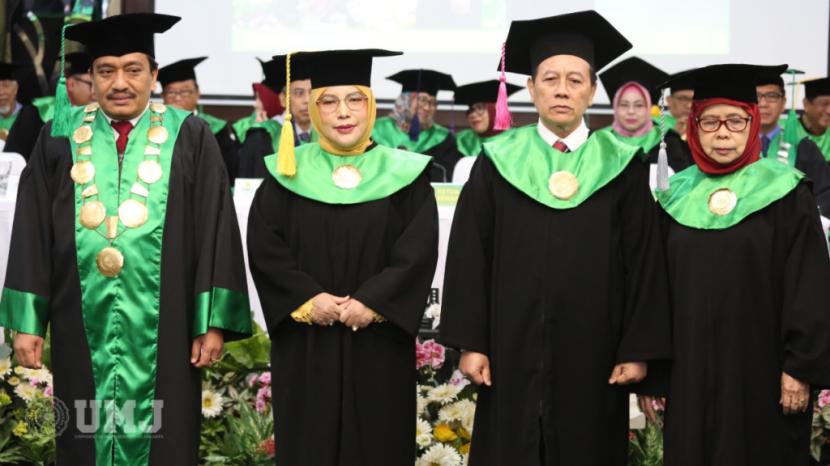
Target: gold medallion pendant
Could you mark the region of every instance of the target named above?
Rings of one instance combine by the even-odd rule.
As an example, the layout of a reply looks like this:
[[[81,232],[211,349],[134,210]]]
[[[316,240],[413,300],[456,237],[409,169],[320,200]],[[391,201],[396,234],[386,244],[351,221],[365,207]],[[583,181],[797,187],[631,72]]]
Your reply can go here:
[[[7,129],[0,129],[0,140],[5,140],[7,139],[9,134],[9,130]]]
[[[152,184],[158,181],[162,176],[162,168],[159,162],[155,160],[144,160],[139,164],[138,171],[138,175],[141,180],[142,181],[147,184]]]
[[[579,186],[579,182],[575,176],[575,175],[568,171],[559,171],[552,174],[549,179],[549,189],[553,196],[561,200],[567,200],[573,197],[578,192]]]
[[[723,216],[728,214],[733,211],[737,203],[737,196],[734,192],[727,188],[717,190],[710,195],[708,205],[709,210],[716,215]]]
[[[95,229],[103,223],[106,217],[106,209],[102,202],[95,200],[83,204],[80,211],[80,222],[82,226],[88,229]]]
[[[158,144],[162,144],[168,140],[169,134],[166,128],[162,126],[154,126],[148,130],[148,140],[153,143]]]
[[[123,268],[124,264],[124,258],[121,252],[114,247],[108,246],[100,251],[96,258],[96,264],[98,269],[101,274],[109,278],[117,277]]]
[[[92,103],[88,104],[84,107],[84,113],[89,113],[97,111],[99,109],[99,105],[96,101]]]
[[[150,106],[151,111],[155,113],[162,114],[166,112],[167,108],[164,104],[160,103],[152,103]]]
[[[336,186],[342,189],[353,189],[357,187],[362,180],[362,176],[359,170],[355,166],[348,164],[337,167],[333,172],[332,177],[333,181]]]
[[[144,224],[148,218],[148,210],[144,204],[134,199],[128,199],[121,204],[118,211],[121,222],[128,228],[136,228]]]
[[[73,141],[77,144],[81,144],[89,141],[92,139],[93,133],[91,126],[81,126],[76,129],[73,133]]]
[[[71,167],[70,175],[73,181],[78,184],[85,184],[89,182],[94,178],[95,172],[95,168],[91,161],[78,161]]]

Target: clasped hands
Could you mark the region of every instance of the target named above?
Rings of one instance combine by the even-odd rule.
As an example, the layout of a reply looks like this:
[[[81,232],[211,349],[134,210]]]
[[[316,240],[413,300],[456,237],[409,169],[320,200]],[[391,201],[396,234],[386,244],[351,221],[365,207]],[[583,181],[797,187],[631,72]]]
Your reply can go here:
[[[377,314],[359,301],[348,296],[342,297],[335,296],[328,293],[321,293],[312,298],[312,307],[311,320],[315,325],[328,326],[332,325],[336,322],[340,322],[355,331],[358,329],[365,328],[375,320]]]

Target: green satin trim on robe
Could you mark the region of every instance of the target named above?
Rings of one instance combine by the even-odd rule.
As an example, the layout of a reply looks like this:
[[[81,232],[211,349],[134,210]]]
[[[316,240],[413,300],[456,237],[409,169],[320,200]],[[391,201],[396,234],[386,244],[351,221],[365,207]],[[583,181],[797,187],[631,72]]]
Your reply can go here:
[[[784,136],[784,131],[782,128],[770,142],[766,153],[762,153],[760,154],[762,158],[766,158],[777,161],[781,164],[781,160],[779,152],[782,151],[782,143],[786,139]],[[797,148],[798,144],[794,144],[790,143],[789,147],[786,151],[787,161],[787,165],[795,169],[797,158]]]
[[[373,141],[379,144],[396,149],[403,148],[408,151],[423,154],[434,147],[442,143],[449,135],[448,129],[435,123],[431,128],[421,130],[417,141],[411,141],[409,134],[402,131],[391,117],[377,118],[372,134]]]
[[[252,114],[246,117],[240,119],[233,123],[232,127],[237,139],[240,143],[244,143],[247,135],[247,131],[256,123],[256,112],[253,112]]]
[[[199,293],[196,298],[193,331],[193,337],[205,334],[209,328],[221,329],[247,335],[252,334],[252,324],[250,316],[250,307],[248,295],[223,288],[214,287],[212,290]],[[228,313],[223,311],[231,309],[245,309],[245,312]]]
[[[492,138],[483,138],[471,129],[466,129],[457,133],[455,137],[456,137],[457,148],[459,152],[465,156],[477,156],[481,154],[483,142],[489,141]]]
[[[100,403],[98,428],[95,434],[96,465],[148,465],[151,435],[144,432],[154,424],[153,402],[155,394],[160,296],[161,253],[173,149],[182,123],[191,114],[168,106],[162,117],[170,136],[161,147],[162,178],[149,187],[149,197],[146,203],[149,213],[147,222],[139,228],[127,229],[111,244],[124,255],[124,268],[117,278],[106,278],[96,268],[96,255],[109,243],[100,234],[84,228],[76,218],[75,233],[84,325],[90,351],[97,399]],[[96,171],[95,182],[100,193],[98,198],[106,207],[107,215],[116,215],[120,200],[129,199],[132,185],[137,179],[137,167],[144,159],[151,113],[146,111],[130,134],[122,165],[122,179],[119,191],[118,164],[113,131],[103,112],[99,110],[93,123],[92,158]],[[107,424],[107,405],[113,404],[118,410],[135,401],[133,428],[120,424]],[[75,184],[75,212],[81,209],[83,185]],[[73,113],[73,127],[79,127],[84,116],[83,108],[74,108]],[[77,159],[77,146],[70,137],[74,160]]]
[[[45,123],[53,119],[54,115],[55,105],[55,98],[52,96],[46,96],[33,99],[32,104],[38,111],[40,119]]]
[[[227,121],[213,116],[205,113],[200,110],[196,115],[206,122],[210,128],[211,132],[215,135],[224,129],[227,125]]]
[[[785,140],[796,146],[801,139],[806,137],[815,142],[826,160],[830,163],[830,127],[822,135],[816,136],[806,130],[795,112],[791,110],[788,116],[787,121],[784,127],[785,136]]]
[[[533,199],[549,207],[556,209],[567,209],[577,207],[597,191],[615,179],[628,165],[633,157],[641,152],[640,148],[618,141],[615,136],[607,133],[597,132],[591,135],[586,142],[575,151],[568,153],[563,153],[549,146],[539,135],[535,123],[504,133],[491,141],[484,143],[484,152],[493,162],[500,174],[509,183]],[[552,174],[564,170],[576,175],[580,187],[574,196],[566,200],[555,198],[549,189],[549,179]]]
[[[17,111],[6,117],[0,117],[0,130],[6,130],[6,131],[10,130],[12,126],[17,118],[19,111]]]
[[[0,326],[18,332],[45,337],[49,319],[49,307],[48,298],[32,293],[4,288],[0,300]]]
[[[739,223],[752,214],[763,209],[784,196],[796,187],[804,176],[801,172],[767,157],[727,175],[711,176],[701,172],[695,164],[670,177],[670,189],[666,191],[656,191],[657,200],[664,210],[680,224],[691,228],[711,230],[729,228]],[[708,207],[709,198],[715,191],[725,188],[732,190],[737,196],[737,204],[731,212],[723,216],[712,213]]]
[[[277,173],[276,168],[277,155],[265,156],[266,166],[273,177],[285,188],[301,196],[327,204],[355,204],[381,199],[389,196],[409,185],[422,173],[430,161],[430,157],[378,145],[363,154],[352,156],[341,156],[330,154],[323,150],[319,144],[314,143],[296,147],[297,174],[291,178]],[[355,189],[343,189],[336,186],[331,178],[335,169],[343,165],[352,165],[360,171],[363,179]]]
[[[648,152],[660,143],[661,137],[660,130],[656,124],[649,132],[641,136],[627,137],[619,134],[610,126],[596,131],[609,133],[618,140],[630,145],[642,148],[644,153],[642,155],[644,159],[648,159]]]

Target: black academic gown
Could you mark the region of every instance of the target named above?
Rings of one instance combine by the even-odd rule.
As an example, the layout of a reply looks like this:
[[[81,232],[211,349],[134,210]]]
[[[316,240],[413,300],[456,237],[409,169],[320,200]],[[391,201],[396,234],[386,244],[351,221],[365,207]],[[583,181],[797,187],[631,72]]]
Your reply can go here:
[[[242,178],[257,178],[261,179],[269,176],[263,158],[274,153],[271,136],[265,129],[259,128],[251,128],[247,134],[244,143],[240,145],[238,153],[238,162],[237,177]]]
[[[424,172],[416,181],[389,197],[359,204],[332,205],[310,200],[285,189],[269,174],[256,193],[250,212],[247,241],[252,275],[259,294],[272,342],[272,392],[276,446],[276,464],[283,466],[411,466],[415,460],[415,339],[425,307],[437,259],[437,209],[433,191]],[[330,327],[312,326],[294,321],[289,314],[320,292],[353,297],[384,317],[388,322],[372,324],[355,332],[339,323]]]
[[[442,182],[447,183],[452,182],[453,171],[457,162],[464,157],[457,148],[457,144],[454,136],[450,133],[441,143],[427,150],[424,154],[432,157],[430,172],[430,182]]]
[[[201,420],[201,372],[190,364],[195,297],[198,293],[218,287],[246,293],[246,278],[237,221],[219,149],[207,125],[196,117],[188,117],[182,124],[173,153],[162,247],[160,305],[158,330],[155,399],[164,401],[161,429],[152,439],[149,465],[197,465]],[[43,129],[27,166],[21,175],[9,259],[5,287],[49,297],[54,394],[69,407],[67,429],[57,437],[57,465],[95,466],[95,439],[79,431],[73,400],[96,400],[90,351],[84,328],[75,237],[76,220],[74,183],[69,175],[73,159],[68,139],[50,137],[50,122]],[[242,336],[225,332],[226,342]]]
[[[798,466],[811,464],[809,453],[812,406],[804,413],[784,416],[780,404],[782,371],[819,389],[830,384],[830,289],[827,285],[830,269],[827,246],[809,187],[803,182],[787,195],[728,229],[703,230],[684,227],[663,213],[673,310],[675,350],[665,428],[665,466]]]
[[[221,155],[228,174],[229,181],[232,187],[237,176],[238,168],[238,157],[239,145],[233,135],[231,125],[227,125],[218,132],[214,134],[220,149]]]
[[[21,154],[27,160],[29,159],[44,123],[41,118],[38,110],[34,105],[27,104],[21,108],[15,121],[9,131],[9,135],[3,150],[5,152],[12,152]]]
[[[479,387],[470,461],[470,466],[623,466],[627,464],[630,387],[610,386],[608,381],[615,363],[664,360],[670,356],[670,316],[666,291],[664,255],[659,235],[657,208],[648,187],[648,166],[636,155],[620,175],[576,208],[555,210],[532,199],[505,181],[487,155],[478,158],[460,197],[453,222],[446,267],[440,341],[448,346],[489,355],[493,387]],[[546,462],[539,461],[543,449]]]

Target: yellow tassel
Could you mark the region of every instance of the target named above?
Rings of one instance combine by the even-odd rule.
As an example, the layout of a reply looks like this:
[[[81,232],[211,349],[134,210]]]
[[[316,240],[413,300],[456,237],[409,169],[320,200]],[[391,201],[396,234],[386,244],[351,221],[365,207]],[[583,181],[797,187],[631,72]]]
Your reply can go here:
[[[297,168],[295,154],[293,125],[291,121],[290,113],[286,115],[285,121],[281,129],[277,161],[277,171],[282,175],[292,177],[296,174]]]

